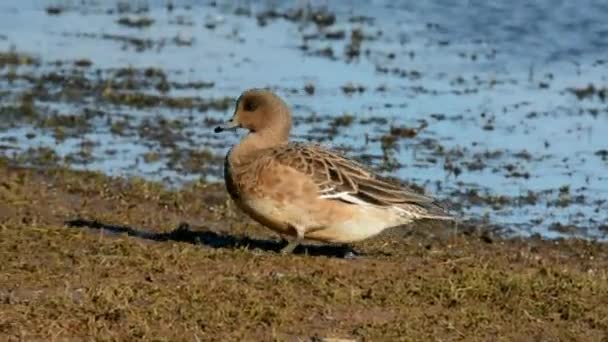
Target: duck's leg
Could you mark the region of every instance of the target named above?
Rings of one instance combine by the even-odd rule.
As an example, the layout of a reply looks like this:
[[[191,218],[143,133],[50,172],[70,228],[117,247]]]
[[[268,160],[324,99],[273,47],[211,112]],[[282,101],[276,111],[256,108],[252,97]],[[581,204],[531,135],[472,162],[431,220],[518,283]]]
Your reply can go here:
[[[280,252],[284,255],[293,253],[293,252],[295,249],[300,243],[301,242],[297,239],[294,239],[287,244],[287,246],[283,247]]]
[[[280,252],[284,255],[293,253],[293,252],[298,245],[303,241],[304,237],[304,231],[305,230],[294,227],[293,228],[296,232],[296,237],[287,244],[287,246],[283,247]]]

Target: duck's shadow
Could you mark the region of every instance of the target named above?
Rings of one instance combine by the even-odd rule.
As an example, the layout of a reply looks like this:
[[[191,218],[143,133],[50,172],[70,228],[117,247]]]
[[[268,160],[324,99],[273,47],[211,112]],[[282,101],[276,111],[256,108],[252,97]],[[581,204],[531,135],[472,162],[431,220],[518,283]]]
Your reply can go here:
[[[193,231],[188,223],[180,223],[177,227],[170,231],[160,233],[142,229],[138,229],[125,225],[117,225],[104,223],[96,220],[91,220],[78,218],[64,222],[67,226],[75,228],[86,228],[106,231],[115,234],[123,234],[148,240],[157,241],[172,241],[185,242],[215,248],[236,249],[243,248],[250,250],[260,250],[278,253],[285,245],[286,241],[278,241],[257,239],[246,237],[238,237],[226,234],[221,234],[211,231]],[[354,257],[355,253],[349,246],[322,245],[300,245],[294,250],[294,254],[304,254],[312,256],[322,256],[342,258]]]

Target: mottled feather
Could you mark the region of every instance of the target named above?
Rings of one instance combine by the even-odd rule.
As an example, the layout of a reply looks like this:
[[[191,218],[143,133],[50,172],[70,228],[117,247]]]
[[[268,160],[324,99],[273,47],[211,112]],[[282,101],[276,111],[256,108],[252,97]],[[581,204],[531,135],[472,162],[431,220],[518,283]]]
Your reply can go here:
[[[305,174],[313,180],[319,188],[319,195],[328,198],[335,196],[336,200],[354,203],[364,203],[384,207],[397,207],[417,214],[422,217],[450,219],[450,217],[443,208],[431,197],[416,193],[413,189],[385,178],[364,166],[336,152],[325,149],[319,145],[300,143],[292,143],[273,148],[263,153],[276,162],[293,168]]]

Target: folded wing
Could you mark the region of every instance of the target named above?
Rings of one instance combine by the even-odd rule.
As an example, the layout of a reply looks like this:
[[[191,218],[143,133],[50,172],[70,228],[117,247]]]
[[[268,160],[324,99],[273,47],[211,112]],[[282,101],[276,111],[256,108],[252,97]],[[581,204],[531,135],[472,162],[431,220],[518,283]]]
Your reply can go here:
[[[273,159],[308,175],[315,181],[319,188],[319,196],[329,199],[334,199],[353,204],[392,207],[403,210],[405,214],[416,216],[421,218],[452,219],[438,203],[431,197],[417,193],[408,187],[382,177],[364,166],[335,152],[327,150],[317,145],[295,143],[284,146],[273,151]]]

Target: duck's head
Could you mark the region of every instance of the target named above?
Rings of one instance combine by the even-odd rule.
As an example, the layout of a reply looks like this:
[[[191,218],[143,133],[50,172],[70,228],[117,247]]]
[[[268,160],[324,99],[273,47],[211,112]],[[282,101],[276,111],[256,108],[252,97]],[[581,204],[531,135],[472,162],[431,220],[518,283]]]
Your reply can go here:
[[[292,125],[292,119],[290,110],[284,101],[271,91],[264,89],[250,89],[242,93],[237,101],[235,110],[231,119],[226,123],[215,128],[215,133],[242,128],[247,129],[252,134],[271,137],[288,140],[290,130]]]

